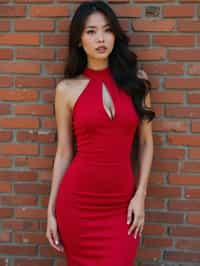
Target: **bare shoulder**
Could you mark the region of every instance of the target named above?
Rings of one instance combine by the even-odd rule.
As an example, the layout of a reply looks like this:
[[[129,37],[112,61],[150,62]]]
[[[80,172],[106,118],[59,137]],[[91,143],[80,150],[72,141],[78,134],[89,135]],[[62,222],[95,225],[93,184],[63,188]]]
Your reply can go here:
[[[64,79],[58,82],[56,88],[56,93],[61,94],[65,101],[68,106],[72,109],[73,107],[73,105],[80,93],[84,88],[86,85],[88,81],[83,75],[80,75],[75,78],[68,79]]]

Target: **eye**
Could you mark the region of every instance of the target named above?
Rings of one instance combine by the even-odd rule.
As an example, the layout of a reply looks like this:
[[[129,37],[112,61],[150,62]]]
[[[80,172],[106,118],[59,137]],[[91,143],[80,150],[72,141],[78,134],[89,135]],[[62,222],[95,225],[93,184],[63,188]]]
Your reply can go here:
[[[108,32],[112,32],[112,29],[111,28],[107,28],[106,31]]]
[[[87,32],[88,34],[92,34],[96,32],[92,30],[88,30]]]

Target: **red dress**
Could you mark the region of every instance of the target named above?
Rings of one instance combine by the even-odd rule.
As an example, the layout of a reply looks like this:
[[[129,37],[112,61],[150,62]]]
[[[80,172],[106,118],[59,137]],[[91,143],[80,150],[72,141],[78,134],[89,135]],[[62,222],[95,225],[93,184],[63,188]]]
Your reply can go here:
[[[66,170],[60,184],[56,200],[55,211],[59,234],[64,247],[66,258],[69,266],[133,266],[134,261],[139,243],[139,234],[135,240],[132,233],[128,235],[127,215],[128,205],[135,192],[135,178],[132,171],[130,158],[132,142],[139,119],[130,97],[123,91],[119,89],[111,74],[109,67],[100,70],[96,70],[86,67],[83,73],[88,79],[88,83],[79,96],[74,106],[72,116],[72,124],[76,138],[77,148],[77,152],[71,163]],[[115,112],[113,120],[104,107],[103,94],[103,85],[111,97]]]

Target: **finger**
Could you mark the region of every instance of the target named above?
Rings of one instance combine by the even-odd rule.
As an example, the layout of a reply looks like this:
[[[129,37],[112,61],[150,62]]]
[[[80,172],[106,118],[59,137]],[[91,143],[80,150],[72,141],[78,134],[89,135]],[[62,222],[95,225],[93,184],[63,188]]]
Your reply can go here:
[[[135,230],[134,235],[135,240],[136,239],[138,232],[140,228],[140,226],[138,225]]]
[[[131,233],[138,224],[138,220],[137,217],[135,217],[133,222],[131,226],[128,231],[128,235],[132,234]]]
[[[128,207],[127,216],[127,224],[130,224],[132,217],[132,211],[131,207]]]
[[[64,248],[59,242],[55,242],[59,240],[55,240],[55,236],[54,238],[55,233],[53,234],[52,232],[51,235],[49,239],[50,240],[50,244],[53,245],[51,246],[57,250],[62,252],[64,249]],[[56,244],[57,243],[59,244]]]

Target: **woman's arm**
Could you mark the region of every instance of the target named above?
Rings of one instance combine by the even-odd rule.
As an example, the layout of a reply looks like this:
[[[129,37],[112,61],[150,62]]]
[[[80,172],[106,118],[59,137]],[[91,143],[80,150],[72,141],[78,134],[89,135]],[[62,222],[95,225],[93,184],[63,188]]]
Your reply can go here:
[[[152,122],[153,121],[149,122],[146,120],[144,120],[140,122],[138,130],[139,130],[139,173],[138,171],[139,176],[137,188],[136,193],[138,194],[142,194],[146,197],[148,183],[149,173],[150,175],[151,166],[153,158],[153,145],[152,126]],[[150,93],[148,93],[145,98],[144,101],[144,107],[148,107],[152,108],[151,103]],[[141,70],[140,74],[144,79],[148,79],[146,72],[142,71]]]
[[[148,179],[151,167],[153,156],[153,147],[152,126],[152,122],[147,122],[147,120],[143,120],[139,125],[139,180],[137,186],[136,192],[130,202],[128,206],[127,219],[127,223],[130,224],[132,219],[132,213],[134,213],[134,218],[132,223],[128,230],[128,234],[131,234],[132,231],[134,231],[134,238],[136,238],[138,233],[141,236],[143,230],[145,219],[145,199],[147,192]],[[144,101],[145,106],[151,107],[150,93],[148,93],[145,98]],[[147,74],[143,71],[144,72],[142,78],[147,79]]]
[[[69,101],[67,84],[67,80],[62,80],[57,84],[55,98],[55,112],[57,128],[57,148],[55,157],[54,162],[52,177],[51,189],[48,206],[48,215],[54,215],[55,209],[55,202],[58,189],[62,178],[65,171],[71,162],[74,153],[73,148],[73,141],[71,115],[71,111],[68,103]]]

